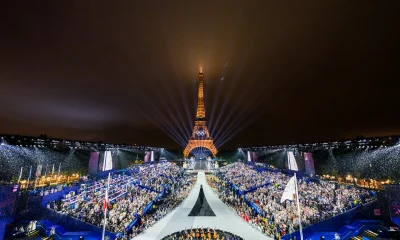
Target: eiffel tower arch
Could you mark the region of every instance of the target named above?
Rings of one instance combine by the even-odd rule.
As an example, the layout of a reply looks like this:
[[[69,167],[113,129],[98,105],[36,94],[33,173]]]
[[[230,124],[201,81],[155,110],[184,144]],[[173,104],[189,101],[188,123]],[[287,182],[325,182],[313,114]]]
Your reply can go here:
[[[213,142],[213,138],[210,135],[207,127],[207,123],[205,115],[204,94],[204,85],[203,81],[204,75],[200,69],[199,75],[198,100],[196,119],[194,123],[194,127],[192,135],[188,142],[187,146],[184,150],[184,157],[187,158],[192,153],[193,155],[200,154],[195,150],[199,150],[203,155],[204,151],[200,149],[207,149],[211,153],[213,157],[216,157],[217,152],[218,152]]]

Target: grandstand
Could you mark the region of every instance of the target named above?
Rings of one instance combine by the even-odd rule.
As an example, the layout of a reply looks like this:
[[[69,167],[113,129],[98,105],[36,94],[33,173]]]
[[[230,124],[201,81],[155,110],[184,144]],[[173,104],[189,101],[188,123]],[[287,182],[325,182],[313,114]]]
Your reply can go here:
[[[320,154],[320,146],[314,145],[318,150],[282,146],[282,150],[272,149],[266,155],[266,149],[250,148],[238,150],[237,161],[228,164],[222,159],[197,160],[193,159],[164,159],[156,148],[130,149],[99,148],[94,155],[92,148],[79,150],[71,148],[62,149],[58,146],[47,145],[41,152],[51,160],[53,156],[61,160],[65,155],[72,162],[78,162],[80,158],[86,158],[86,170],[82,170],[79,176],[60,178],[62,174],[68,176],[70,169],[76,169],[75,165],[58,164],[64,168],[57,169],[57,162],[48,162],[49,168],[39,168],[38,164],[31,166],[42,174],[32,174],[30,169],[22,169],[19,181],[2,189],[1,221],[5,231],[4,236],[8,239],[20,238],[31,239],[101,239],[104,232],[106,238],[111,239],[292,239],[301,239],[300,222],[304,239],[385,239],[399,237],[396,223],[400,214],[398,185],[393,181],[366,185],[358,180],[345,181],[337,175],[333,178],[319,175],[318,159],[314,170],[312,157]],[[23,158],[30,165],[36,156],[28,151],[39,153],[39,147],[2,145],[2,150],[13,150],[7,152]],[[367,157],[368,150],[376,158],[380,158],[379,151],[399,151],[396,141],[394,144],[363,151],[363,157]],[[281,201],[287,186],[295,174],[298,194]],[[345,143],[345,153],[358,154],[360,147],[354,146],[349,149]],[[56,180],[39,184],[40,175]],[[300,218],[295,203],[299,198]],[[111,169],[105,170],[103,166],[110,163]],[[337,164],[341,163],[338,157]]]

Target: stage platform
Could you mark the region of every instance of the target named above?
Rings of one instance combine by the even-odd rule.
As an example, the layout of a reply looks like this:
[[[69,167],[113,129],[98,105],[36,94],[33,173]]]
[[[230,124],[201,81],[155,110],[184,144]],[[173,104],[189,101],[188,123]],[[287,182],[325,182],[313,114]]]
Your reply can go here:
[[[259,240],[272,239],[264,235],[259,231],[248,224],[232,210],[220,200],[210,187],[208,186],[204,172],[199,172],[198,175],[196,184],[188,196],[176,209],[172,211],[157,223],[135,238],[138,240],[157,240],[178,231],[197,227],[214,228],[229,232],[249,240]],[[205,197],[216,216],[200,216],[190,217],[188,216],[196,202],[199,195],[200,185],[202,185]]]
[[[202,172],[208,174],[208,173],[211,174],[215,172],[215,170],[186,170],[186,172],[196,174]]]
[[[195,162],[193,170],[206,170],[204,171],[212,170],[213,168],[212,163],[210,161],[204,160],[195,160]]]

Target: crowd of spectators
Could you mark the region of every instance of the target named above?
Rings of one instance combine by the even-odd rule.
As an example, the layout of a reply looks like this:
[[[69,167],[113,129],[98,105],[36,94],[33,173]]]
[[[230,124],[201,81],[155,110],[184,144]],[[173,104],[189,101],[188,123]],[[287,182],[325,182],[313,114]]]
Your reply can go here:
[[[152,226],[170,212],[186,198],[195,184],[196,180],[195,176],[189,174],[185,174],[173,184],[166,194],[165,197],[154,203],[153,209],[141,218],[141,224],[135,227],[132,232],[125,235],[123,239],[129,239],[136,236],[146,229]]]
[[[184,175],[180,168],[170,163],[164,163],[153,165],[145,165],[135,169],[130,169],[131,174],[118,174],[111,177],[108,194],[107,215],[107,230],[111,232],[120,233],[124,233],[127,226],[136,218],[144,215],[144,211],[147,205],[156,199],[167,186],[175,190],[176,182],[180,183]],[[107,183],[107,177],[87,184],[82,184],[76,194],[75,193],[67,194],[64,199],[50,203],[46,206],[59,212],[100,227],[103,226],[104,218],[104,201]]]
[[[250,189],[255,186],[260,186],[266,183],[269,176],[269,172],[259,172],[255,170],[252,166],[239,162],[237,163],[228,165],[219,169],[219,173],[224,175],[225,178],[234,184],[242,191],[246,191]]]
[[[169,163],[163,163],[156,165],[146,165],[139,167],[139,173],[134,175],[138,180],[140,185],[144,186],[149,187],[159,192],[161,192],[164,187],[168,184],[171,184],[171,180],[183,170],[181,168],[173,164]]]
[[[124,175],[118,175],[111,178],[108,195],[107,214],[108,212],[107,230],[113,232],[123,232],[125,227],[135,218],[135,214],[139,214],[142,213],[148,202],[155,198],[157,194],[156,192],[142,188],[134,184],[135,180],[131,177]],[[95,182],[92,186],[88,187],[84,186],[80,188],[80,193],[74,196],[68,197],[63,201],[59,201],[59,204],[49,205],[50,209],[52,207],[60,213],[68,215],[97,226],[102,226],[104,219],[104,209],[103,207],[107,183],[107,179],[103,179]]]
[[[291,176],[278,172],[269,171],[257,172],[249,165],[242,163],[235,163],[221,168],[216,177],[209,178],[210,183],[218,193],[219,197],[247,221],[269,236],[277,238],[293,232],[299,228],[296,202],[288,200],[281,203],[281,198],[285,188]],[[301,218],[302,226],[307,226],[344,212],[362,203],[366,203],[375,199],[368,191],[360,188],[346,186],[335,183],[320,181],[313,182],[305,178],[299,178],[298,183],[299,198],[301,209]],[[244,196],[239,196],[230,185],[229,183],[235,184],[241,191],[250,189],[256,186],[262,186],[253,191],[245,194],[248,201],[253,202],[263,214],[259,214],[244,201]],[[243,185],[237,180],[246,181]],[[253,176],[257,180],[250,180]]]

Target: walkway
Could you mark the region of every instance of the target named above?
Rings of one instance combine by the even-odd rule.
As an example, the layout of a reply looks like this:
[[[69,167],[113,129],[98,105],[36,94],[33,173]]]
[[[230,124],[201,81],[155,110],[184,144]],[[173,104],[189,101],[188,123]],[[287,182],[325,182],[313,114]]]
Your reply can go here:
[[[157,223],[135,238],[135,240],[157,240],[175,232],[180,231],[186,228],[207,227],[214,228],[230,232],[247,240],[259,240],[270,239],[257,230],[252,227],[247,223],[226,205],[222,202],[208,185],[206,179],[204,172],[199,172],[195,186],[188,196],[176,209],[172,211]],[[198,197],[200,189],[200,185],[202,185],[206,199],[217,217],[188,217]]]
[[[194,168],[192,169],[197,170],[210,170],[212,169],[212,165],[210,161],[204,160],[195,160]]]

